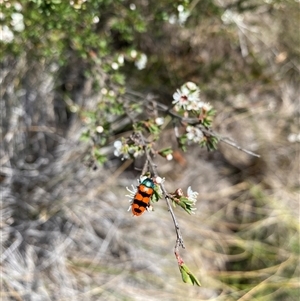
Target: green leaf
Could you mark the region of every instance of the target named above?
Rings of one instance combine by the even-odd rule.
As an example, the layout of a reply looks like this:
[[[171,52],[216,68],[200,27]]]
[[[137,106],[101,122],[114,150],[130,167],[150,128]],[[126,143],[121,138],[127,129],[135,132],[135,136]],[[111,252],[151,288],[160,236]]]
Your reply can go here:
[[[180,269],[181,274],[183,282],[186,283],[192,284],[192,282],[188,274],[184,269]]]
[[[80,140],[86,142],[90,140],[90,132],[91,131],[87,130],[83,132],[82,133],[80,137]]]
[[[93,154],[96,161],[101,165],[107,161],[107,157],[105,155],[101,154],[100,150],[96,149],[95,148]]]
[[[208,116],[214,116],[216,114],[216,110],[212,108],[213,109],[210,109],[207,113]]]
[[[183,282],[186,283],[188,283],[194,285],[201,286],[201,284],[199,280],[197,278],[189,269],[186,265],[187,264],[181,264],[179,267]]]
[[[186,134],[185,134],[181,136],[180,136],[177,141],[178,141],[179,147],[185,152],[187,149],[187,145],[186,147],[188,139]]]
[[[155,185],[154,190],[154,192],[151,198],[151,201],[154,202],[158,202],[160,198],[161,200],[162,196],[162,193],[159,185]]]
[[[157,152],[163,157],[167,157],[166,156],[173,153],[173,151],[171,147],[167,147],[167,148],[162,149]]]

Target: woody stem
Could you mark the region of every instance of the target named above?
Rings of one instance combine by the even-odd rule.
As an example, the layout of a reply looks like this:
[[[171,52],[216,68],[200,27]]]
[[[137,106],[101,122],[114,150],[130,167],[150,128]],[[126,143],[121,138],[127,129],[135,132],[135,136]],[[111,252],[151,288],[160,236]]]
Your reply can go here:
[[[199,119],[197,118],[192,118],[184,117],[178,114],[172,110],[172,107],[169,107],[161,103],[154,100],[152,100],[152,104],[156,103],[155,106],[156,109],[164,112],[170,116],[174,117],[174,118],[186,123],[193,125],[198,126],[202,132],[210,135],[215,137],[220,141],[229,145],[239,150],[248,154],[259,158],[261,156],[257,154],[239,146],[233,141],[228,138],[224,137],[213,131],[207,129],[203,126],[199,124]],[[134,92],[133,91],[129,92],[127,90],[127,93],[132,94],[139,97],[145,99],[144,95]]]
[[[184,244],[179,225],[178,223],[172,207],[170,203],[170,199],[169,195],[166,190],[163,183],[160,183],[160,185],[162,192],[164,196],[170,213],[174,224],[177,237],[175,247],[175,253],[178,252],[178,248],[181,246],[183,248],[185,248]],[[154,176],[157,177],[158,177],[156,166],[152,160],[151,156],[148,149],[145,148],[145,151],[148,163],[151,169]]]

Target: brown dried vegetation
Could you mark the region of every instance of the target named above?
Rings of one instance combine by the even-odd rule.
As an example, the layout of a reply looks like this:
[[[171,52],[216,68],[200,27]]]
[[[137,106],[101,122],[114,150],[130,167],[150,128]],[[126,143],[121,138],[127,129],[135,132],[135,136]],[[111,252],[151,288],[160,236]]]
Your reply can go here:
[[[196,213],[193,217],[176,209],[186,247],[182,255],[201,281],[202,288],[188,286],[182,283],[173,254],[175,235],[172,222],[163,200],[157,203],[153,212],[134,219],[128,211],[125,187],[135,183],[139,175],[129,164],[113,158],[102,168],[92,171],[82,164],[88,147],[78,142],[81,124],[75,114],[70,113],[62,99],[63,87],[69,87],[76,102],[90,107],[94,96],[88,82],[80,78],[80,65],[72,64],[60,78],[41,62],[28,64],[25,55],[16,60],[7,60],[2,69],[1,106],[2,117],[1,166],[1,191],[2,203],[1,236],[2,300],[175,300],[298,300],[299,294],[299,69],[299,7],[297,1],[280,1],[269,10],[267,5],[261,5],[257,10],[241,13],[243,20],[239,25],[224,26],[220,19],[196,19],[201,0],[196,6],[190,19],[191,25],[184,28],[167,25],[161,29],[161,40],[156,35],[141,37],[141,48],[151,59],[146,71],[128,70],[128,86],[141,92],[154,91],[163,102],[170,101],[173,90],[189,79],[200,85],[203,99],[212,103],[218,109],[214,130],[261,154],[261,158],[252,158],[226,145],[221,145],[218,151],[209,153],[194,147],[186,156],[184,163],[157,160],[160,175],[166,177],[166,187],[172,191],[179,187],[185,189],[190,186],[199,193]]]

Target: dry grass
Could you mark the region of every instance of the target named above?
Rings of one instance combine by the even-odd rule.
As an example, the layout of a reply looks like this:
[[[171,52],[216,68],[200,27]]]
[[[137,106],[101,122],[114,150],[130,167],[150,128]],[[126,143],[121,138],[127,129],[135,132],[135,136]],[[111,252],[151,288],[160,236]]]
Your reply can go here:
[[[258,300],[298,300],[300,294],[299,287],[299,142],[290,142],[290,133],[299,134],[299,48],[299,42],[292,31],[295,23],[287,22],[287,37],[283,32],[282,25],[286,17],[297,6],[290,0],[289,6],[276,9],[275,20],[261,10],[261,23],[253,25],[252,15],[245,16],[246,31],[239,43],[255,52],[255,58],[246,58],[244,63],[261,60],[265,65],[263,74],[242,87],[238,81],[232,83],[231,90],[239,90],[239,95],[231,94],[222,99],[216,92],[218,112],[216,127],[219,131],[236,139],[240,144],[260,153],[261,159],[254,159],[227,146],[221,146],[220,151],[210,154],[195,148],[188,154],[186,165],[158,162],[159,170],[167,179],[168,189],[190,186],[199,193],[196,215],[191,217],[183,212],[176,211],[187,249],[181,255],[202,282],[202,288],[189,286],[182,283],[173,253],[175,234],[171,218],[163,201],[156,204],[154,212],[145,214],[139,218],[134,218],[126,211],[128,206],[125,187],[135,183],[138,172],[125,170],[129,166],[113,158],[105,167],[92,172],[83,165],[86,147],[78,143],[80,125],[76,117],[68,118],[63,108],[56,109],[59,103],[55,90],[55,78],[49,75],[45,66],[38,64],[29,67],[23,58],[4,66],[2,75],[1,104],[2,121],[1,164],[1,299],[7,300],[109,300],[148,300],[192,301],[197,300],[235,301]],[[222,68],[209,83],[212,91],[224,80]],[[205,46],[203,39],[191,41],[195,50],[201,43],[203,59],[212,44]],[[240,63],[241,57],[237,58],[235,51],[229,51],[235,66]],[[183,72],[195,78],[200,75],[192,68]],[[179,34],[193,36],[194,32],[182,30]],[[228,88],[226,82],[219,87],[224,92]],[[183,68],[172,64],[172,72]],[[198,54],[193,54],[191,61],[199,59]],[[236,34],[237,28],[232,28],[231,34]],[[223,53],[210,54],[222,57]]]

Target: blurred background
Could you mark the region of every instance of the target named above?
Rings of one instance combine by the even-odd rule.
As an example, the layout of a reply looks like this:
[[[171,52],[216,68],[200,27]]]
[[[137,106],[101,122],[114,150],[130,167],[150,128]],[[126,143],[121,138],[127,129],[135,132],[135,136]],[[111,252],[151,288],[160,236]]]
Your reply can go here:
[[[300,132],[299,125],[299,69],[300,63],[299,0],[183,0],[141,1],[105,0],[75,1],[53,0],[9,1],[1,0],[0,24],[1,64],[1,141],[0,145],[1,225],[1,300],[105,300],[148,301],[167,300],[266,301],[299,300],[299,174],[300,170],[299,153]],[[140,174],[141,162],[123,161],[113,155],[113,142],[131,129],[126,117],[127,99],[135,99],[137,104],[147,102],[149,96],[166,105],[171,105],[173,93],[186,81],[193,81],[200,87],[202,100],[211,103],[217,110],[213,129],[224,136],[233,138],[239,145],[260,154],[260,158],[252,157],[220,142],[218,151],[208,152],[195,146],[183,154],[179,151],[173,161],[156,160],[160,175],[166,178],[166,186],[169,192],[181,187],[185,192],[188,186],[199,193],[196,213],[191,217],[177,207],[175,211],[182,232],[186,248],[180,255],[202,283],[202,287],[194,287],[182,282],[173,250],[176,238],[172,221],[164,200],[155,204],[155,211],[134,219],[128,211],[127,186],[136,185]],[[176,144],[171,138],[172,131],[167,129],[159,144]]]

